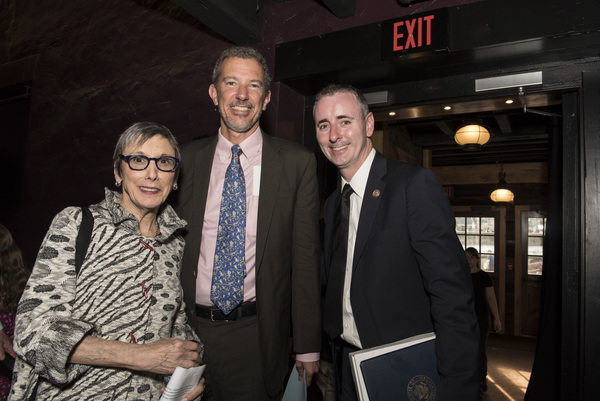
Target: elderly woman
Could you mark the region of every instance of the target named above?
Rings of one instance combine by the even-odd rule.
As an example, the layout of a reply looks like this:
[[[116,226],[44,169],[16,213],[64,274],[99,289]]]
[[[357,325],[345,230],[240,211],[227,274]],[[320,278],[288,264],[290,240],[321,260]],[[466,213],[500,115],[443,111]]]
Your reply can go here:
[[[176,140],[167,128],[154,122],[135,123],[120,136],[113,156],[116,185],[122,188],[122,194],[106,189],[104,201],[89,207],[93,218],[93,230],[85,258],[78,273],[75,266],[76,239],[82,219],[82,208],[68,207],[55,217],[45,238],[17,311],[14,349],[17,355],[10,400],[159,400],[163,384],[163,376],[172,374],[177,366],[188,368],[200,365],[203,349],[200,340],[186,322],[182,290],[179,278],[184,241],[177,231],[185,225],[172,208],[164,203],[172,189],[176,189],[179,164],[179,150]],[[203,380],[186,396],[188,400],[199,399],[204,388]]]

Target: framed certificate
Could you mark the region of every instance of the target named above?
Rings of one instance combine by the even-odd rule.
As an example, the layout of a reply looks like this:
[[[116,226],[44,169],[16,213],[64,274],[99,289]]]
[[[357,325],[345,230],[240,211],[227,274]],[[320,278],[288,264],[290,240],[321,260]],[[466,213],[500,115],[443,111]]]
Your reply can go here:
[[[435,401],[439,384],[439,377],[435,349],[435,334],[432,332],[419,335],[388,344],[353,352],[349,354],[354,379],[360,401],[387,401],[391,400],[408,401]]]

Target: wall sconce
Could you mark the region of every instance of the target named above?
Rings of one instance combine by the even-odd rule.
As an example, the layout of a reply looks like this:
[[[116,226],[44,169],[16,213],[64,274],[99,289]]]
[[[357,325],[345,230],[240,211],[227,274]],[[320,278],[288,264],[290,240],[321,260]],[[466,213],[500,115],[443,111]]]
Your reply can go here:
[[[468,122],[468,123],[461,125],[456,132],[454,136],[456,143],[463,147],[463,150],[470,151],[476,151],[480,150],[482,145],[486,144],[490,139],[491,135],[489,129],[478,122]]]
[[[499,180],[496,188],[490,195],[491,200],[497,203],[508,203],[514,201],[514,193],[508,189],[508,186],[505,180],[506,174],[503,169],[503,165],[501,165],[501,169],[499,173]]]

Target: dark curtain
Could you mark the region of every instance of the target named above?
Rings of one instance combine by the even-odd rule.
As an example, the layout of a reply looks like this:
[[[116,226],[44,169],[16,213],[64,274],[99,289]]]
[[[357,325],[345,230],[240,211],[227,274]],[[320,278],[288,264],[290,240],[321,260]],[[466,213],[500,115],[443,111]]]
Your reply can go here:
[[[560,400],[561,370],[561,303],[562,281],[562,148],[562,122],[560,118],[553,116],[549,130],[549,206],[544,247],[542,285],[541,290],[540,315],[535,355],[529,384],[524,399],[526,401],[547,401]]]

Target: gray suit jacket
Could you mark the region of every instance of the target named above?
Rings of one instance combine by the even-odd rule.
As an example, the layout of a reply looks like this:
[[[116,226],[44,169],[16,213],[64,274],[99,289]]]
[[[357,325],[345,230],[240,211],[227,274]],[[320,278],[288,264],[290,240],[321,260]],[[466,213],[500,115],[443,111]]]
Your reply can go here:
[[[319,201],[315,157],[310,151],[295,143],[272,137],[263,133],[262,163],[257,227],[256,262],[256,297],[263,371],[268,392],[273,394],[282,388],[289,361],[289,339],[293,336],[293,351],[297,353],[319,352],[321,344],[320,290],[319,271]],[[186,244],[183,261],[182,281],[190,324],[195,325],[195,280],[206,200],[217,139],[217,135],[192,141],[182,148],[182,170],[175,207],[180,217],[189,222],[184,233]]]

